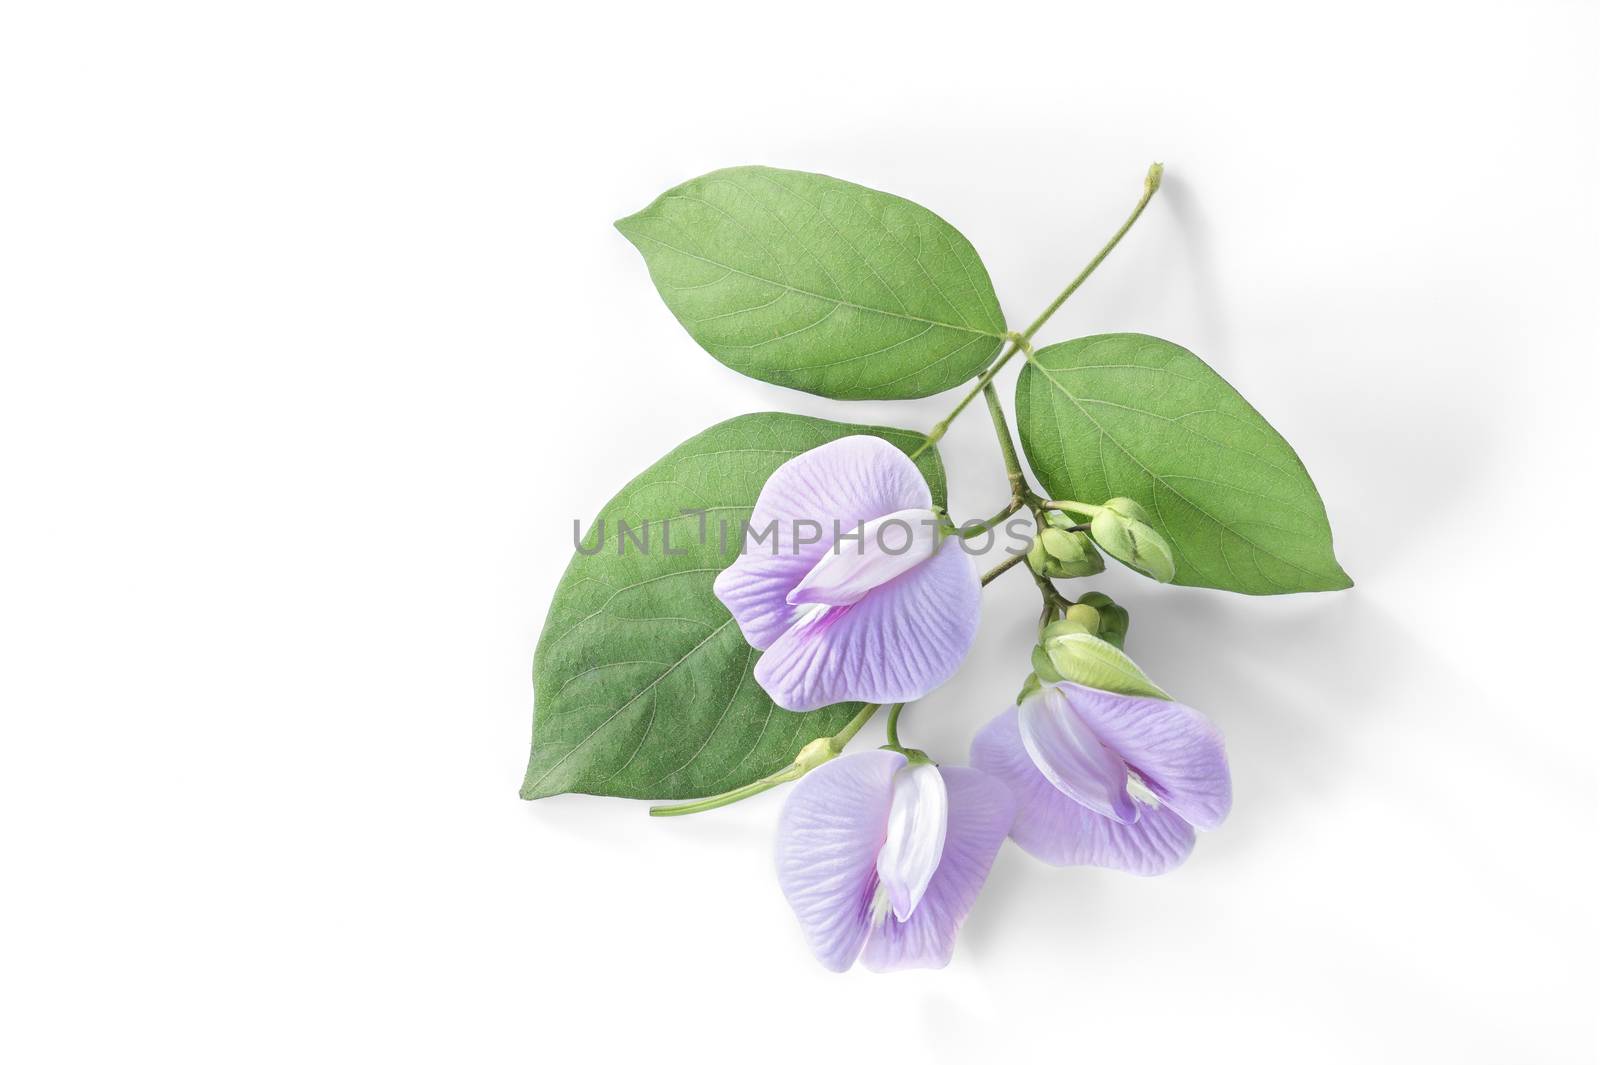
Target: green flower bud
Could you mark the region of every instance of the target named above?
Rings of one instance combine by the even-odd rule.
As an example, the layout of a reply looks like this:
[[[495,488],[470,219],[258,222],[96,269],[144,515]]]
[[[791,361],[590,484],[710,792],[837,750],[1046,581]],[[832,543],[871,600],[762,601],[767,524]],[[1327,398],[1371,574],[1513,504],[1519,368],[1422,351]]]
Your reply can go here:
[[[835,757],[839,752],[832,735],[816,739],[806,744],[795,757],[793,764],[804,773],[821,765]]]
[[[1067,608],[1063,620],[1070,624],[1082,625],[1082,630],[1091,634],[1098,633],[1101,623],[1101,613],[1093,606],[1077,603]]]
[[[1054,683],[1064,678],[1057,671],[1043,646],[1037,645],[1032,649],[1031,658],[1034,671],[1040,681],[1044,683]]]
[[[1056,674],[1062,678],[1086,686],[1117,693],[1167,699],[1171,698],[1152,682],[1123,652],[1106,641],[1087,633],[1070,633],[1048,639],[1044,644],[1045,655]]]
[[[1135,501],[1118,498],[1107,502],[1091,521],[1091,532],[1096,543],[1114,557],[1140,572],[1163,583],[1171,581],[1175,574],[1175,564],[1171,550],[1164,538],[1143,518],[1144,510]]]
[[[1043,556],[1043,563],[1035,568],[1040,574],[1052,578],[1071,578],[1091,575],[1104,570],[1104,562],[1090,539],[1082,532],[1070,532],[1054,527],[1045,527],[1035,540]],[[1030,563],[1034,556],[1030,551]]]
[[[1100,628],[1098,634],[1100,638],[1120,649],[1123,648],[1130,621],[1128,610],[1113,604],[1100,609]]]
[[[1115,497],[1104,502],[1102,507],[1122,517],[1132,520],[1148,523],[1149,519],[1144,507],[1135,500],[1127,497]]]
[[[1044,576],[1048,576],[1047,571],[1052,561],[1040,537],[1036,535],[1027,553],[1028,565],[1037,573]]]
[[[1079,603],[1101,609],[1114,605],[1114,601],[1106,594],[1096,591],[1081,594],[1078,598]]]
[[[1042,644],[1055,637],[1076,633],[1090,632],[1081,621],[1072,621],[1065,619],[1060,619],[1045,626],[1041,632],[1040,639]]]

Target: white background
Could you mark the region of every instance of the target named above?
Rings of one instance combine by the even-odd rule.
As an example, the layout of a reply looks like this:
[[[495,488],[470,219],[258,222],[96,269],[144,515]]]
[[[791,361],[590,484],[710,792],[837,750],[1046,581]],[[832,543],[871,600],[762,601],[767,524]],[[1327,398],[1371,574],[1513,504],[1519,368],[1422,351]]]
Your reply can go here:
[[[844,5],[120,4],[12,3],[0,14],[0,678],[1,1056],[11,1061],[1051,1060],[1579,1062],[1595,1056],[1596,844],[1592,398],[1596,352],[1596,6],[1582,2],[923,4],[893,12],[860,1]],[[767,408],[925,428],[958,398],[848,406],[742,379],[700,351],[668,314],[612,220],[706,169],[751,162],[821,171],[914,198],[954,222],[981,251],[1012,323],[1030,319],[1120,223],[1151,160],[1165,160],[1169,181],[1131,236],[1040,338],[1137,329],[1185,343],[1225,374],[1295,443],[1325,496],[1352,592],[1270,599],[1153,586],[1119,571],[1102,582],[1135,616],[1130,648],[1159,682],[1212,715],[1228,736],[1237,796],[1233,817],[1167,878],[1048,868],[1007,847],[946,971],[829,975],[810,959],[771,873],[771,830],[782,793],[699,818],[660,822],[623,800],[516,798],[530,729],[530,652],[580,518],[667,449],[718,419]],[[956,682],[906,713],[907,738],[952,761],[1023,676],[1034,592],[1020,575],[990,590],[980,642]],[[991,512],[1003,495],[990,429],[977,411],[943,445],[958,517]]]

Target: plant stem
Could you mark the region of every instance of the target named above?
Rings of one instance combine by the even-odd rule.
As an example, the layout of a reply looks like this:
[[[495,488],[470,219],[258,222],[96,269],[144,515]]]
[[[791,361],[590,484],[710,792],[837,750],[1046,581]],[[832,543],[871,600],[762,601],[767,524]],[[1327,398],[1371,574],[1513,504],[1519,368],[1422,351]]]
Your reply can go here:
[[[1160,185],[1163,169],[1162,163],[1153,163],[1147,172],[1143,192],[1132,213],[1101,250],[1021,336],[1029,339],[1088,278],[1124,237],[1141,215]]]
[[[1009,334],[1010,346],[979,378],[974,388],[961,400],[953,411],[930,430],[925,440],[911,455],[914,460],[940,439],[953,421],[981,391],[988,387],[999,371],[1076,291],[1098,267],[1138,220],[1160,185],[1163,168],[1161,163],[1153,163],[1147,172],[1143,193],[1129,217],[1097,254],[1037,318],[1021,334]]]
[[[1032,494],[1027,485],[1025,476],[1021,468],[1020,461],[1005,414],[992,382],[984,386],[984,395],[999,442],[1014,500],[1025,503]]]
[[[990,385],[994,377],[1010,358],[1018,351],[1021,346],[1016,335],[1011,336],[1011,345],[980,377],[974,388],[967,393],[948,416],[935,425],[929,432],[924,441],[910,456],[914,460],[935,443],[944,435],[950,425],[982,390]]]
[[[897,730],[899,716],[906,703],[898,703],[891,707],[886,726],[886,736],[888,744],[891,748],[900,749],[900,743]]]
[[[1027,558],[1025,553],[1011,554],[1003,561],[984,574],[981,579],[981,585],[986,586],[1005,572],[1016,566]]]
[[[970,523],[957,528],[956,534],[963,539],[970,539],[989,531],[1002,521],[1009,517],[1022,507],[1026,500],[1018,496],[1014,495],[1004,508],[988,519],[981,522]]]
[[[1091,516],[1095,515],[1104,508],[1100,505],[1092,505],[1070,500],[1043,500],[1039,505],[1045,509],[1063,511],[1070,511]]]
[[[832,737],[832,744],[836,753],[840,752],[881,707],[881,704],[867,703],[849,723]]]
[[[688,815],[729,805],[763,792],[784,783],[798,779],[816,765],[800,765],[798,758],[796,762],[766,777],[735,789],[702,799],[682,804],[654,806],[649,809],[650,816],[663,817]],[[837,756],[873,715],[881,708],[881,704],[867,703],[840,731],[828,739],[830,754],[814,764],[820,764]]]

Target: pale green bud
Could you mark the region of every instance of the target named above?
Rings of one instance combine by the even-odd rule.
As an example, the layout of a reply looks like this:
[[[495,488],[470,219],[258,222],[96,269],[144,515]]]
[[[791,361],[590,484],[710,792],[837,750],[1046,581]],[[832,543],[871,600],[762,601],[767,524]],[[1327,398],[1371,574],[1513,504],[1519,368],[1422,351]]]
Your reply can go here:
[[[1100,609],[1114,605],[1112,598],[1104,593],[1096,591],[1090,591],[1079,596],[1077,601],[1082,604]]]
[[[1082,633],[1088,631],[1081,622],[1070,621],[1065,619],[1061,619],[1050,623],[1043,628],[1040,638],[1042,644],[1052,638],[1075,633]]]
[[[1103,508],[1109,510],[1122,517],[1132,520],[1148,523],[1149,519],[1145,509],[1137,501],[1127,497],[1115,497],[1102,504]]]
[[[1048,576],[1046,572],[1052,561],[1040,537],[1036,535],[1027,553],[1028,566],[1041,575]]]
[[[1098,633],[1101,623],[1101,616],[1099,611],[1093,606],[1077,603],[1067,608],[1063,619],[1068,623],[1082,626],[1083,630],[1091,634]]]
[[[1036,567],[1036,571],[1050,578],[1068,578],[1088,576],[1104,570],[1104,562],[1090,539],[1082,532],[1070,532],[1054,527],[1045,527],[1036,539],[1045,557],[1041,566]]]
[[[1166,699],[1171,698],[1150,680],[1123,652],[1106,641],[1087,633],[1070,633],[1050,638],[1044,644],[1045,654],[1054,672],[1062,679],[1086,686],[1117,693]]]
[[[839,753],[833,737],[828,736],[816,739],[806,744],[795,757],[793,764],[804,773],[809,771],[833,759]]]
[[[1119,498],[1108,501],[1091,520],[1091,532],[1095,541],[1108,553],[1138,571],[1163,583],[1171,581],[1175,574],[1175,564],[1170,547],[1165,540],[1143,517],[1144,510],[1135,501]]]
[[[1035,645],[1031,654],[1031,660],[1034,671],[1040,681],[1044,683],[1054,683],[1063,679],[1054,666],[1051,659],[1043,646]]]

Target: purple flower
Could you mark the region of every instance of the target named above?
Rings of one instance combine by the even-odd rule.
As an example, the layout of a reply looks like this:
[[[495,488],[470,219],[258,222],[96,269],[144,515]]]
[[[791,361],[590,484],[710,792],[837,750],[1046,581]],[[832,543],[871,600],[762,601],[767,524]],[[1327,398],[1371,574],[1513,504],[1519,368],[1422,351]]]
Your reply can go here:
[[[894,446],[875,436],[852,436],[818,447],[781,465],[764,484],[750,521],[751,537],[745,551],[716,580],[714,588],[752,646],[763,651],[754,678],[780,707],[803,712],[842,701],[903,702],[923,697],[955,673],[976,636],[981,586],[973,563],[957,538],[941,535],[928,486],[913,462]]]
[[[1009,835],[1027,852],[1054,865],[1094,864],[1144,875],[1157,875],[1178,866],[1193,849],[1196,829],[1212,829],[1221,823],[1231,807],[1231,783],[1222,736],[1208,720],[1187,705],[1157,698],[1122,695],[1063,682],[1043,688],[989,722],[972,741],[972,764],[1007,784],[1017,801],[1017,814]]]
[[[899,752],[876,750],[845,756],[820,766],[801,779],[785,803],[777,832],[778,879],[818,960],[830,970],[845,971],[859,958],[869,969],[938,968],[950,961],[957,931],[970,910],[1012,821],[1013,801],[1005,786],[975,769],[913,764]]]

